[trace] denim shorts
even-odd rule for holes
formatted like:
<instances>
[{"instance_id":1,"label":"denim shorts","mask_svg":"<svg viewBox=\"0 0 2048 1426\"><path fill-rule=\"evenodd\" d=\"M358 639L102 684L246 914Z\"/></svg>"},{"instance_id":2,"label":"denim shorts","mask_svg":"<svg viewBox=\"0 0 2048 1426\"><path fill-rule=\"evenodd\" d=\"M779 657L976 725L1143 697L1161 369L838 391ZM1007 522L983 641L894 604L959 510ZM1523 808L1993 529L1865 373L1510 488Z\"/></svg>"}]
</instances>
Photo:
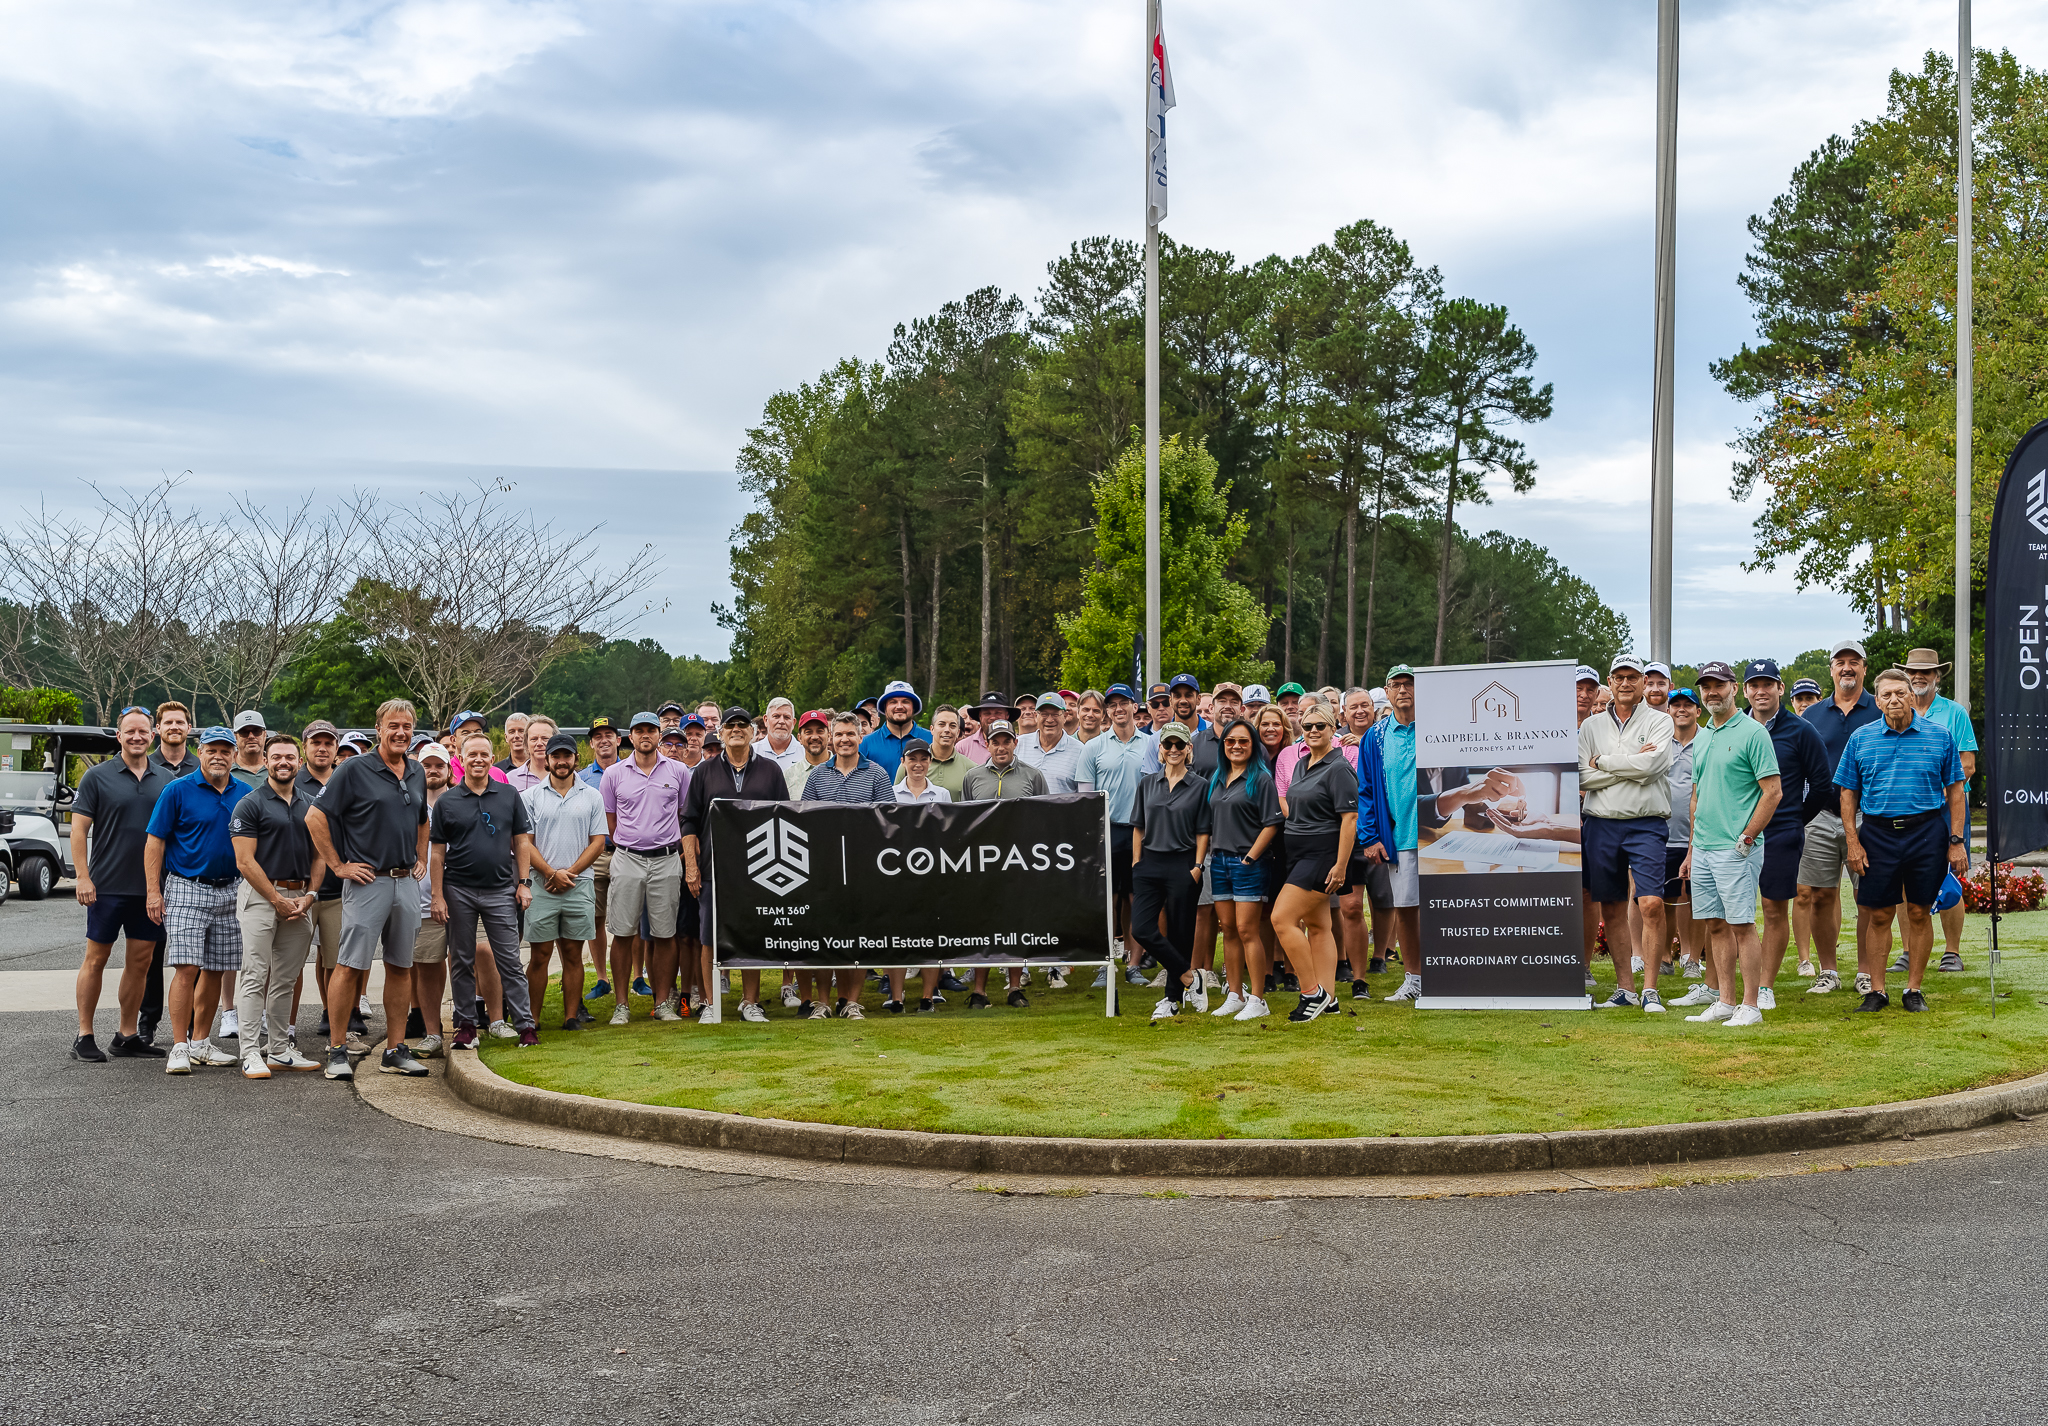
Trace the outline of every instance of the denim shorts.
<instances>
[{"instance_id":1,"label":"denim shorts","mask_svg":"<svg viewBox=\"0 0 2048 1426\"><path fill-rule=\"evenodd\" d=\"M1267 900L1265 860L1273 854L1270 848L1259 861L1247 863L1240 854L1211 854L1208 867L1210 884L1213 890L1213 900L1218 903L1240 901L1260 902Z\"/></svg>"}]
</instances>

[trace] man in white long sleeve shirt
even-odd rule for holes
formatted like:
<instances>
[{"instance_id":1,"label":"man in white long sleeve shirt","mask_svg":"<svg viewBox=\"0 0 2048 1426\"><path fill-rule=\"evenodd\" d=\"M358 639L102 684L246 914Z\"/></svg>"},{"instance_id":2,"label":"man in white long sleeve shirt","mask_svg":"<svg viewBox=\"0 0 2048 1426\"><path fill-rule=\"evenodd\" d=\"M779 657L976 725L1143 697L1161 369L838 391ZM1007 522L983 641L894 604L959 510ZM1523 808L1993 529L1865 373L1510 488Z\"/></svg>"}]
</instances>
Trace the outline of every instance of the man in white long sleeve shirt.
<instances>
[{"instance_id":1,"label":"man in white long sleeve shirt","mask_svg":"<svg viewBox=\"0 0 2048 1426\"><path fill-rule=\"evenodd\" d=\"M1668 775L1673 758L1671 717L1646 703L1643 664L1631 655L1618 655L1609 670L1613 705L1584 719L1578 730L1579 787L1584 796L1581 836L1583 885L1605 921L1619 988L1603 1006L1639 1006L1651 1014L1665 1011L1655 984L1666 936L1663 898L1670 798ZM1644 955L1642 996L1636 996L1626 927L1631 873L1642 922L1642 945L1656 950Z\"/></svg>"}]
</instances>

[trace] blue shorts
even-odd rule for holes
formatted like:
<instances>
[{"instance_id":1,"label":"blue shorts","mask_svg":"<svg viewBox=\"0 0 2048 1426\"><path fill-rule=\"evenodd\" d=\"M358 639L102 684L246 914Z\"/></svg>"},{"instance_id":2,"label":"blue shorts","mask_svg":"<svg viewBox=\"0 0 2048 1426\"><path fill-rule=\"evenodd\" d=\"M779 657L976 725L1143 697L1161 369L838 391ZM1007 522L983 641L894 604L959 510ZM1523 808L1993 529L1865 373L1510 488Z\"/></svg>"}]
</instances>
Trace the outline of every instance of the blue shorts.
<instances>
[{"instance_id":1,"label":"blue shorts","mask_svg":"<svg viewBox=\"0 0 2048 1426\"><path fill-rule=\"evenodd\" d=\"M1773 825L1766 828L1765 843L1766 854L1760 878L1760 894L1769 901L1790 901L1796 897L1799 865L1804 853L1804 827L1800 825L1781 826Z\"/></svg>"},{"instance_id":2,"label":"blue shorts","mask_svg":"<svg viewBox=\"0 0 2048 1426\"><path fill-rule=\"evenodd\" d=\"M1636 897L1661 896L1666 879L1665 856L1668 822L1666 818L1651 817L1614 819L1586 816L1581 824L1582 882L1594 901L1611 903L1630 900L1629 876L1633 872Z\"/></svg>"},{"instance_id":3,"label":"blue shorts","mask_svg":"<svg viewBox=\"0 0 2048 1426\"><path fill-rule=\"evenodd\" d=\"M1208 861L1214 902L1261 902L1267 899L1265 887L1266 875L1265 860L1274 854L1271 846L1258 861L1248 863L1238 854L1212 854Z\"/></svg>"},{"instance_id":4,"label":"blue shorts","mask_svg":"<svg viewBox=\"0 0 2048 1426\"><path fill-rule=\"evenodd\" d=\"M142 895L114 895L99 893L92 904L86 908L86 937L89 942L108 945L123 937L139 942L161 943L165 938L164 926L149 918L146 909L146 897Z\"/></svg>"},{"instance_id":5,"label":"blue shorts","mask_svg":"<svg viewBox=\"0 0 2048 1426\"><path fill-rule=\"evenodd\" d=\"M1692 869L1692 914L1696 920L1721 920L1733 925L1754 925L1759 882L1765 848L1755 846L1746 852L1739 846L1714 849L1694 849Z\"/></svg>"},{"instance_id":6,"label":"blue shorts","mask_svg":"<svg viewBox=\"0 0 2048 1426\"><path fill-rule=\"evenodd\" d=\"M1930 908L1938 897L1948 870L1948 818L1940 810L1904 831L1897 830L1892 819L1865 814L1856 832L1869 861L1855 891L1858 906L1892 908L1902 902Z\"/></svg>"},{"instance_id":7,"label":"blue shorts","mask_svg":"<svg viewBox=\"0 0 2048 1426\"><path fill-rule=\"evenodd\" d=\"M1689 848L1684 844L1666 846L1666 874L1664 898L1668 903L1684 902L1690 898L1689 880L1680 877L1679 872Z\"/></svg>"}]
</instances>

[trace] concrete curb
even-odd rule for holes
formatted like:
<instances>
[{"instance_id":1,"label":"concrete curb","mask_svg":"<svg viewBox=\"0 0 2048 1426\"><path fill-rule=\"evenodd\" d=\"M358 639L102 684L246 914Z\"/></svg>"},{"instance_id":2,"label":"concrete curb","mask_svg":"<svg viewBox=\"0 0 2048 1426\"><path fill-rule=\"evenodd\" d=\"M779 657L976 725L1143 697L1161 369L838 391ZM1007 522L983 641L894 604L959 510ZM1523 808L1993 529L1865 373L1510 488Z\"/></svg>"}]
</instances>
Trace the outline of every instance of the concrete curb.
<instances>
[{"instance_id":1,"label":"concrete curb","mask_svg":"<svg viewBox=\"0 0 2048 1426\"><path fill-rule=\"evenodd\" d=\"M1740 1120L1538 1134L1310 1140L1141 1140L955 1135L810 1124L592 1098L520 1086L497 1075L472 1054L454 1053L447 1059L447 1082L457 1097L479 1110L533 1123L636 1140L833 1162L971 1173L1306 1178L1415 1174L1475 1174L1679 1164L1965 1130L2007 1119L2048 1112L2048 1072L2015 1082L1914 1101Z\"/></svg>"}]
</instances>

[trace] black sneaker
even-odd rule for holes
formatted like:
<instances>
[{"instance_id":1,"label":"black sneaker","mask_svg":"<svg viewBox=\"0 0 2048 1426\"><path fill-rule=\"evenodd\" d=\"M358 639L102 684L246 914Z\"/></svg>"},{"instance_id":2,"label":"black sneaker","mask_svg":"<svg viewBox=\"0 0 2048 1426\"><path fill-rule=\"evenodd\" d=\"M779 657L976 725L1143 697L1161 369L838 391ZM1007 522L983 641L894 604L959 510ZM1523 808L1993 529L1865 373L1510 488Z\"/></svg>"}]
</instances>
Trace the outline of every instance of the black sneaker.
<instances>
[{"instance_id":1,"label":"black sneaker","mask_svg":"<svg viewBox=\"0 0 2048 1426\"><path fill-rule=\"evenodd\" d=\"M884 1008L888 1013L900 1015L905 1012L905 1003L901 1000L891 1000L884 1003Z\"/></svg>"},{"instance_id":2,"label":"black sneaker","mask_svg":"<svg viewBox=\"0 0 2048 1426\"><path fill-rule=\"evenodd\" d=\"M1358 979L1351 982L1351 995L1354 1000L1371 1000L1368 983L1362 979Z\"/></svg>"},{"instance_id":3,"label":"black sneaker","mask_svg":"<svg viewBox=\"0 0 2048 1426\"><path fill-rule=\"evenodd\" d=\"M988 997L984 994L976 992L970 994L968 1005L969 1010L989 1007L991 1003Z\"/></svg>"},{"instance_id":4,"label":"black sneaker","mask_svg":"<svg viewBox=\"0 0 2048 1426\"><path fill-rule=\"evenodd\" d=\"M1341 959L1336 968L1335 979L1341 982L1348 982L1355 979L1352 965L1348 959Z\"/></svg>"},{"instance_id":5,"label":"black sneaker","mask_svg":"<svg viewBox=\"0 0 2048 1426\"><path fill-rule=\"evenodd\" d=\"M140 1035L124 1036L117 1032L110 1044L108 1052L111 1057L132 1057L167 1058L167 1051L151 1043Z\"/></svg>"},{"instance_id":6,"label":"black sneaker","mask_svg":"<svg viewBox=\"0 0 2048 1426\"><path fill-rule=\"evenodd\" d=\"M327 1013L323 1010L318 1024L317 1035L321 1038L331 1038L330 1022Z\"/></svg>"},{"instance_id":7,"label":"black sneaker","mask_svg":"<svg viewBox=\"0 0 2048 1426\"><path fill-rule=\"evenodd\" d=\"M1883 1011L1890 1006L1889 996L1884 993L1873 990L1864 994L1861 1002L1852 1013Z\"/></svg>"},{"instance_id":8,"label":"black sneaker","mask_svg":"<svg viewBox=\"0 0 2048 1426\"><path fill-rule=\"evenodd\" d=\"M1303 996L1288 1016L1289 1021L1298 1023L1313 1020L1330 1008L1334 1002L1334 998L1326 991L1320 991L1312 995Z\"/></svg>"},{"instance_id":9,"label":"black sneaker","mask_svg":"<svg viewBox=\"0 0 2048 1426\"><path fill-rule=\"evenodd\" d=\"M937 985L939 989L954 992L966 991L970 989L969 984L950 972L946 972L939 978Z\"/></svg>"},{"instance_id":10,"label":"black sneaker","mask_svg":"<svg viewBox=\"0 0 2048 1426\"><path fill-rule=\"evenodd\" d=\"M422 1011L416 1006L409 1011L404 1032L406 1039L417 1039L423 1037L426 1032Z\"/></svg>"},{"instance_id":11,"label":"black sneaker","mask_svg":"<svg viewBox=\"0 0 2048 1426\"><path fill-rule=\"evenodd\" d=\"M565 1031L575 1031L580 1029L583 1022L581 1015L572 1013L564 1017L561 1028Z\"/></svg>"},{"instance_id":12,"label":"black sneaker","mask_svg":"<svg viewBox=\"0 0 2048 1426\"><path fill-rule=\"evenodd\" d=\"M71 1059L94 1063L105 1063L108 1057L97 1045L94 1035L89 1033L76 1037L70 1050Z\"/></svg>"},{"instance_id":13,"label":"black sneaker","mask_svg":"<svg viewBox=\"0 0 2048 1426\"><path fill-rule=\"evenodd\" d=\"M138 1018L138 1029L136 1037L144 1043L153 1046L157 1026L157 1022L145 1016Z\"/></svg>"},{"instance_id":14,"label":"black sneaker","mask_svg":"<svg viewBox=\"0 0 2048 1426\"><path fill-rule=\"evenodd\" d=\"M1916 989L1907 989L1901 997L1901 1007L1904 1011L1914 1013L1924 1012L1928 1010L1928 1006L1921 991Z\"/></svg>"},{"instance_id":15,"label":"black sneaker","mask_svg":"<svg viewBox=\"0 0 2048 1426\"><path fill-rule=\"evenodd\" d=\"M488 1025L490 1020L484 999L479 996L475 1002L475 1020L478 1025ZM355 1022L358 1017L352 1016L350 1028L355 1029Z\"/></svg>"},{"instance_id":16,"label":"black sneaker","mask_svg":"<svg viewBox=\"0 0 2048 1426\"><path fill-rule=\"evenodd\" d=\"M365 1018L358 1012L351 1012L348 1022L348 1033L367 1037L368 1031Z\"/></svg>"},{"instance_id":17,"label":"black sneaker","mask_svg":"<svg viewBox=\"0 0 2048 1426\"><path fill-rule=\"evenodd\" d=\"M1006 1003L1013 1008L1028 1008L1030 1002L1022 988L1010 990Z\"/></svg>"},{"instance_id":18,"label":"black sneaker","mask_svg":"<svg viewBox=\"0 0 2048 1426\"><path fill-rule=\"evenodd\" d=\"M932 999L920 998L916 1013L923 1014L935 1013L934 1003Z\"/></svg>"},{"instance_id":19,"label":"black sneaker","mask_svg":"<svg viewBox=\"0 0 2048 1426\"><path fill-rule=\"evenodd\" d=\"M1300 989L1298 978L1295 974L1290 972L1282 976L1280 982L1280 990L1286 993L1299 993Z\"/></svg>"},{"instance_id":20,"label":"black sneaker","mask_svg":"<svg viewBox=\"0 0 2048 1426\"><path fill-rule=\"evenodd\" d=\"M1263 985L1263 993L1269 997L1276 990L1276 976L1270 972L1265 975Z\"/></svg>"},{"instance_id":21,"label":"black sneaker","mask_svg":"<svg viewBox=\"0 0 2048 1426\"><path fill-rule=\"evenodd\" d=\"M425 1077L429 1075L429 1069L415 1057L408 1046L401 1044L383 1051L380 1066L380 1073L403 1075L409 1077Z\"/></svg>"},{"instance_id":22,"label":"black sneaker","mask_svg":"<svg viewBox=\"0 0 2048 1426\"><path fill-rule=\"evenodd\" d=\"M1384 973L1386 967L1384 959L1378 956L1373 956L1368 960L1367 975Z\"/></svg>"}]
</instances>

